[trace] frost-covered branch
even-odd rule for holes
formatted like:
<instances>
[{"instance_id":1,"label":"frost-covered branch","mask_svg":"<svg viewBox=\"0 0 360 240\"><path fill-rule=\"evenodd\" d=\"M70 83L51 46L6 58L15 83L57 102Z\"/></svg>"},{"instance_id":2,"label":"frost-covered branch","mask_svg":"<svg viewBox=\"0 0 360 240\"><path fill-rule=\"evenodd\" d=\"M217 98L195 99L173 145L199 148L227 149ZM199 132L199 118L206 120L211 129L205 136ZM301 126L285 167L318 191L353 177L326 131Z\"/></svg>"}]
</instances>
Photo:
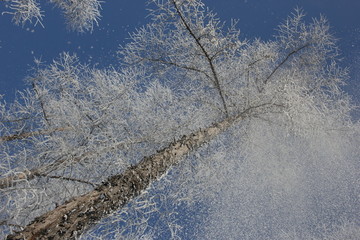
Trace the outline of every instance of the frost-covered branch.
<instances>
[{"instance_id":1,"label":"frost-covered branch","mask_svg":"<svg viewBox=\"0 0 360 240\"><path fill-rule=\"evenodd\" d=\"M174 66L178 68L181 68L187 70L198 72L203 74L209 79L213 79L206 72L200 69L195 68L197 67L187 66L183 66L173 62L171 62L164 60L160 59L156 59L144 58L143 60L154 62L157 62L162 63L168 65Z\"/></svg>"},{"instance_id":2,"label":"frost-covered branch","mask_svg":"<svg viewBox=\"0 0 360 240\"><path fill-rule=\"evenodd\" d=\"M172 2L176 10L176 11L180 18L186 29L199 47L206 58L210 67L215 85L216 89L217 89L221 99L224 109L224 111L227 117L229 116L229 113L225 98L220 83L217 72L214 65L213 59L200 41L201 36L196 36L194 32L185 18L176 0L172 0Z\"/></svg>"},{"instance_id":3,"label":"frost-covered branch","mask_svg":"<svg viewBox=\"0 0 360 240\"><path fill-rule=\"evenodd\" d=\"M309 47L309 44L305 44L307 45L302 46L299 48L295 50L294 50L288 54L286 56L273 70L269 75L264 81L264 84L266 84L270 79L277 71L278 69L286 63L291 56L297 53L303 49ZM256 63L255 61L253 64L252 62L252 65Z\"/></svg>"},{"instance_id":4,"label":"frost-covered branch","mask_svg":"<svg viewBox=\"0 0 360 240\"><path fill-rule=\"evenodd\" d=\"M35 20L34 26L38 24L42 25L42 19L44 15L40 9L39 3L35 0L9 0L5 2L11 1L10 2L10 6L9 7L10 11L3 12L2 14L9 14L13 15L12 19L15 24L24 26L27 22L31 23Z\"/></svg>"},{"instance_id":5,"label":"frost-covered branch","mask_svg":"<svg viewBox=\"0 0 360 240\"><path fill-rule=\"evenodd\" d=\"M140 141L135 141L119 143L115 145L107 147L103 149L97 149L97 151L91 152L84 152L81 156L69 158L68 156L64 156L49 164L45 164L45 165L28 170L23 170L25 171L15 173L8 176L0 176L0 189L4 189L14 187L18 184L20 184L26 181L30 181L39 176L43 177L67 179L71 180L72 178L62 176L54 177L49 176L49 173L53 172L62 166L65 167L70 164L76 164L80 162L104 152L107 153L121 149L128 145L139 143L143 142L143 140L138 140ZM79 182L88 182L81 180L76 180Z\"/></svg>"},{"instance_id":6,"label":"frost-covered branch","mask_svg":"<svg viewBox=\"0 0 360 240\"><path fill-rule=\"evenodd\" d=\"M50 2L54 4L62 10L66 19L67 25L70 30L79 32L92 31L94 26L98 24L98 20L99 20L101 16L100 12L101 8L101 1L97 0L48 0ZM27 22L28 23L36 25L39 24L44 27L42 22L44 15L40 7L40 3L36 0L4 0L6 5L9 1L9 6L10 11L6 11L1 14L8 14L13 15L12 19L15 24L24 26Z\"/></svg>"},{"instance_id":7,"label":"frost-covered branch","mask_svg":"<svg viewBox=\"0 0 360 240\"><path fill-rule=\"evenodd\" d=\"M92 31L94 27L94 25L98 25L98 21L101 16L100 12L101 8L101 1L97 0L74 0L70 1L58 0L48 0L53 3L58 7L63 10L66 19L67 25L70 30L79 32Z\"/></svg>"},{"instance_id":8,"label":"frost-covered branch","mask_svg":"<svg viewBox=\"0 0 360 240\"><path fill-rule=\"evenodd\" d=\"M219 101L222 106L222 112L229 116L229 110L226 102L226 98L222 84L222 79L217 69L222 60L237 55L239 49L245 44L238 39L239 32L235 28L236 21L233 23L228 31L223 35L222 25L217 19L213 13L205 9L203 5L200 1L152 1L157 8L151 15L154 19L154 23L148 25L131 36L135 42L126 45L120 52L124 57L125 62L132 65L139 64L146 66L151 67L160 74L164 71L171 71L172 68L179 68L185 71L193 70L194 80L198 79L211 84L213 89L219 95ZM199 73L201 76L194 76ZM149 49L154 49L154 51L149 51Z\"/></svg>"},{"instance_id":9,"label":"frost-covered branch","mask_svg":"<svg viewBox=\"0 0 360 240\"><path fill-rule=\"evenodd\" d=\"M43 174L36 174L36 176L49 178L56 179L64 180L69 181L77 182L90 185L93 187L95 187L95 184L90 182L79 179L72 178L68 177L60 176L55 176Z\"/></svg>"},{"instance_id":10,"label":"frost-covered branch","mask_svg":"<svg viewBox=\"0 0 360 240\"><path fill-rule=\"evenodd\" d=\"M62 131L66 131L71 129L67 127L61 127L59 128L51 129L35 131L33 132L26 132L4 136L0 136L0 142L3 141L8 141L19 140L36 136L43 135L47 135L55 132Z\"/></svg>"}]
</instances>

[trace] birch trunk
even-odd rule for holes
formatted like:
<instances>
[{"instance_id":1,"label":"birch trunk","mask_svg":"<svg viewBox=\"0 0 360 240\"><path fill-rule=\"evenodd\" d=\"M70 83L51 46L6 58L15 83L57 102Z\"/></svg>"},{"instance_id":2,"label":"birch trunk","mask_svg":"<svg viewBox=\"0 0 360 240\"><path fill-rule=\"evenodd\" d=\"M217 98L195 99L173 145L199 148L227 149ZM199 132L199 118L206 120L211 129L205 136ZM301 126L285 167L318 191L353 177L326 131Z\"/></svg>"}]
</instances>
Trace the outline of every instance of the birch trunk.
<instances>
[{"instance_id":1,"label":"birch trunk","mask_svg":"<svg viewBox=\"0 0 360 240\"><path fill-rule=\"evenodd\" d=\"M74 239L96 222L110 213L115 210L122 207L138 195L149 186L152 182L160 177L168 171L170 167L178 163L183 157L199 147L230 127L236 121L243 119L245 114L244 113L235 117L228 118L207 128L182 137L180 140L174 142L157 153L144 158L136 165L129 168L121 174L110 177L104 182L89 193L79 196L36 218L21 231L7 237L8 240L19 239L33 240L38 239Z\"/></svg>"}]
</instances>

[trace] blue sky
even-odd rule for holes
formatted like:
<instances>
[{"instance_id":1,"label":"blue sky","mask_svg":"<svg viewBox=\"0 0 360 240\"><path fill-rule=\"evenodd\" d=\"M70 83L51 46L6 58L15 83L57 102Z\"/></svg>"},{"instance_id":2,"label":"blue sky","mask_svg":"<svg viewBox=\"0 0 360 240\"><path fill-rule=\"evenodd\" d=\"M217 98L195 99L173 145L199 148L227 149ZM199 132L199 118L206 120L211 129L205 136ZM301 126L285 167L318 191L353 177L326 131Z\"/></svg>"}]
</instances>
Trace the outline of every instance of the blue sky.
<instances>
[{"instance_id":1,"label":"blue sky","mask_svg":"<svg viewBox=\"0 0 360 240\"><path fill-rule=\"evenodd\" d=\"M0 18L0 94L5 94L5 100L11 101L14 97L15 91L25 87L24 79L30 72L35 56L45 62L50 62L64 51L77 54L83 61L103 67L117 64L116 51L119 45L127 41L128 33L148 22L146 0L116 0L114 1L104 1L102 14L103 16L93 33L78 34L67 31L61 13L50 4L42 4L45 16L43 21L45 28L28 24L23 27L19 27L12 24L10 15L4 14ZM274 29L297 6L303 8L307 15L309 20L322 14L327 17L332 27L332 31L339 40L339 44L344 60L341 65L349 67L351 74L351 78L345 90L356 96L356 100L359 104L360 79L360 17L358 13L360 6L360 0L229 0L204 0L205 4L211 9L218 13L219 18L228 22L232 19L239 19L239 27L241 31L242 38L252 39L258 37L270 40L275 33ZM0 12L6 11L5 4L1 1Z\"/></svg>"}]
</instances>

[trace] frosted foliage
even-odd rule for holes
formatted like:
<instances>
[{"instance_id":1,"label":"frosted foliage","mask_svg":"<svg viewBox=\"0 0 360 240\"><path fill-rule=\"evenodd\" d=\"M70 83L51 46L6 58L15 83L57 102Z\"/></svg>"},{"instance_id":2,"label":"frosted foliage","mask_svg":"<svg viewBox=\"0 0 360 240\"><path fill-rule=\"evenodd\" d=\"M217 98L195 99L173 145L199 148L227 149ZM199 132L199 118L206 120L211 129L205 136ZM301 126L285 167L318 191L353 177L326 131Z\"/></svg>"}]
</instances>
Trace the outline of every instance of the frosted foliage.
<instances>
[{"instance_id":1,"label":"frosted foliage","mask_svg":"<svg viewBox=\"0 0 360 240\"><path fill-rule=\"evenodd\" d=\"M67 25L70 30L80 32L89 31L93 31L94 23L96 26L101 16L100 12L101 8L100 1L96 0L47 0L54 4L62 10L66 19ZM12 11L4 12L13 15L13 20L16 25L20 25L24 26L28 22L36 24L40 23L43 27L42 20L44 16L42 9L41 11L39 2L35 0L5 0L6 2L10 2L9 8Z\"/></svg>"},{"instance_id":2,"label":"frosted foliage","mask_svg":"<svg viewBox=\"0 0 360 240\"><path fill-rule=\"evenodd\" d=\"M40 9L39 4L37 1L33 0L13 0L10 2L10 6L9 8L13 11L9 12L5 12L13 15L12 19L16 25L25 25L26 21L31 23L34 19L35 20L35 24L40 23L41 25L41 22L43 15Z\"/></svg>"},{"instance_id":3,"label":"frosted foliage","mask_svg":"<svg viewBox=\"0 0 360 240\"><path fill-rule=\"evenodd\" d=\"M235 22L226 30L221 22L198 0L152 1L152 22L131 35L132 41L119 50L120 66L103 69L99 69L80 63L76 56L65 53L48 65L38 62L33 74L27 78L29 89L19 93L15 103L0 103L0 219L1 237L25 226L35 218L74 197L90 191L110 177L135 167L144 156L149 156L186 137L201 129L217 128L222 120L236 119L229 128L200 147L194 145L192 151L178 164L169 169L137 197L98 222L79 238L84 239L267 239L359 239L360 185L360 124L350 117L353 109L350 97L340 89L347 79L347 71L338 66L337 48L325 18L321 17L308 24L303 21L304 14L299 9L279 26L276 39L272 41L241 41ZM62 7L67 1L52 1Z\"/></svg>"},{"instance_id":4,"label":"frosted foliage","mask_svg":"<svg viewBox=\"0 0 360 240\"><path fill-rule=\"evenodd\" d=\"M101 16L100 13L101 6L100 1L96 0L72 0L68 1L60 0L49 0L63 10L69 29L75 31L81 32L88 31L92 31L95 23L96 26Z\"/></svg>"}]
</instances>

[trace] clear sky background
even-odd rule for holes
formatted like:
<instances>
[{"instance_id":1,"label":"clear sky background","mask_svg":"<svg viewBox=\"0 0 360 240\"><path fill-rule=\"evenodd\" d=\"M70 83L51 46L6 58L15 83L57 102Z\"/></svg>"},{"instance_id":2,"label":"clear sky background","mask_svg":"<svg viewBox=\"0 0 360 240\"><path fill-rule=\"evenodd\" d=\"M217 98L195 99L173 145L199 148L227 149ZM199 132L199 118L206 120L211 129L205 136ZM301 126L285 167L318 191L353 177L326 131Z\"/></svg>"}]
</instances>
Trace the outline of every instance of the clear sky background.
<instances>
[{"instance_id":1,"label":"clear sky background","mask_svg":"<svg viewBox=\"0 0 360 240\"><path fill-rule=\"evenodd\" d=\"M58 9L54 9L52 5L41 0L45 16L43 21L45 28L29 24L22 27L13 25L11 21L11 15L3 14L0 18L0 94L5 94L5 100L12 101L16 90L22 89L26 86L23 80L32 71L28 71L34 66L33 59L38 58L47 63L58 57L60 53L64 51L77 54L83 62L104 67L111 65L116 66L117 62L116 53L120 44L124 44L128 39L128 33L143 25L148 21L146 7L146 0L104 0L102 13L103 17L99 22L99 26L94 29L93 33L78 34L67 31L61 14ZM239 19L239 27L243 38L252 39L256 37L263 39L271 39L275 33L276 26L287 17L297 6L303 8L307 15L308 20L321 14L327 17L332 27L331 31L339 40L339 46L342 52L343 61L342 66L350 68L351 78L345 90L355 97L355 102L360 103L360 22L360 0L203 0L208 7L218 13L219 18L227 22L233 19ZM6 11L5 4L0 1L0 12Z\"/></svg>"}]
</instances>

